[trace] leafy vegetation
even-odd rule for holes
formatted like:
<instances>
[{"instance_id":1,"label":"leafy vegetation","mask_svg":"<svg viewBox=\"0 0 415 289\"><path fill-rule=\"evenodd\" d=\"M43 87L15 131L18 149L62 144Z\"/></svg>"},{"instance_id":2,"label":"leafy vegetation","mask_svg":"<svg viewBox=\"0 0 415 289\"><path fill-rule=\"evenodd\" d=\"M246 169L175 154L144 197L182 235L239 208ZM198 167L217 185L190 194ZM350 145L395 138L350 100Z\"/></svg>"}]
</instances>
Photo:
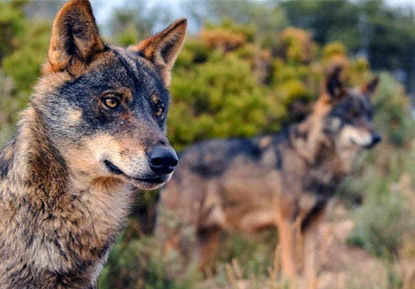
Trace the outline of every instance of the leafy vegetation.
<instances>
[{"instance_id":1,"label":"leafy vegetation","mask_svg":"<svg viewBox=\"0 0 415 289\"><path fill-rule=\"evenodd\" d=\"M384 142L375 150L367 153L359 162L357 174L348 180L343 187L341 195L354 195L353 201L347 203L350 210L346 215L355 224L347 243L363 248L382 262L388 263L389 284L379 288L401 288L405 281L401 271L389 268L398 264L415 263L415 185L412 179L415 168L412 161L414 156L414 124L410 112L410 104L404 88L389 72L404 71L406 88L412 89L413 61L415 51L414 20L410 13L390 8L381 1L285 1L278 6L279 1L241 1L241 5L234 6L233 1L210 0L203 3L205 9L198 9L200 1L187 0L188 11L201 26L200 32L189 37L175 68L171 87L172 101L168 129L169 137L175 147L181 149L198 141L211 138L241 136L248 137L258 134L278 131L286 124L301 120L306 115L313 100L317 97L324 69L333 62L345 65L347 83L358 86L373 76L370 68L390 70L381 74L380 88L374 99L376 110L376 125L384 137ZM239 277L250 280L251 288L260 288L271 279L272 256L276 241L275 233L268 233L255 237L233 236L224 243L215 273L210 275L207 281L194 271L174 282L165 278L167 270L174 269L177 259L161 261L157 241L147 234L152 230L157 192L147 192L138 197L129 226L115 247L102 274L100 283L102 288L231 288L229 263ZM12 134L18 117L18 112L25 107L46 55L51 24L26 17L24 0L0 1L0 143L4 143ZM150 34L156 26L172 18L168 11L151 10L139 3L118 9L111 20L111 33L107 40L122 45L129 45Z\"/></svg>"}]
</instances>

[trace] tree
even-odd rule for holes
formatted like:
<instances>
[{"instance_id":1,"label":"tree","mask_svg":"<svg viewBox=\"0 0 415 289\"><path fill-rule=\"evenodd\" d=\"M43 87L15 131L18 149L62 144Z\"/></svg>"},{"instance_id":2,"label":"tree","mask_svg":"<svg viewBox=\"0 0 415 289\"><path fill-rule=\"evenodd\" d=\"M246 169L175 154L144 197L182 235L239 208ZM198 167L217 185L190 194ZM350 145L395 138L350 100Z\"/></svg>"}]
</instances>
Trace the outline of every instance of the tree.
<instances>
[{"instance_id":1,"label":"tree","mask_svg":"<svg viewBox=\"0 0 415 289\"><path fill-rule=\"evenodd\" d=\"M198 29L209 23L219 24L225 19L227 19L234 23L241 24L253 28L255 33L253 35L256 43L267 44L269 47L276 44L275 43L277 32L288 25L284 15L279 7L275 6L266 5L262 2L258 1L244 0L233 0L229 1L223 0L210 0L206 1L188 0L184 2L183 7L187 10L191 17L193 22L197 23Z\"/></svg>"},{"instance_id":2,"label":"tree","mask_svg":"<svg viewBox=\"0 0 415 289\"><path fill-rule=\"evenodd\" d=\"M124 1L124 5L119 6L114 12L110 21L110 31L112 40L118 44L126 46L132 44L137 43L139 39L143 39L150 36L156 29L163 28L174 20L170 10L165 6L159 3L156 5L150 5L149 1L139 0L134 2L128 1Z\"/></svg>"},{"instance_id":3,"label":"tree","mask_svg":"<svg viewBox=\"0 0 415 289\"><path fill-rule=\"evenodd\" d=\"M4 57L12 52L16 45L15 41L16 37L20 36L24 29L24 17L23 8L26 1L15 0L8 2L0 2L0 64Z\"/></svg>"},{"instance_id":4,"label":"tree","mask_svg":"<svg viewBox=\"0 0 415 289\"><path fill-rule=\"evenodd\" d=\"M352 54L362 54L367 57L373 69L378 70L389 70L396 73L403 72L405 82L408 89L413 92L415 88L415 21L413 12L410 8L405 10L392 8L381 0L350 1L350 0L299 0L282 2L280 5L291 25L312 31L314 40L321 45L334 41L343 42Z\"/></svg>"}]
</instances>

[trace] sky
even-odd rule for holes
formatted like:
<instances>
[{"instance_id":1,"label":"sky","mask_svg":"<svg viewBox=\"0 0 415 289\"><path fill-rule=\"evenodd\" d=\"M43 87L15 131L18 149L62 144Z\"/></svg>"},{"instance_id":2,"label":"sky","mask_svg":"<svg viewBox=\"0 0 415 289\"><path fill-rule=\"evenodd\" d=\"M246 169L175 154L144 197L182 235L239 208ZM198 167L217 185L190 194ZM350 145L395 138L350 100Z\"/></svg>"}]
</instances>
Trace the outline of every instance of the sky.
<instances>
[{"instance_id":1,"label":"sky","mask_svg":"<svg viewBox=\"0 0 415 289\"><path fill-rule=\"evenodd\" d=\"M111 15L114 8L118 7L124 3L130 1L134 1L132 0L118 0L116 1L112 0L108 1L102 0L90 0L92 4L94 11L98 24L102 24L106 22ZM175 8L181 4L182 0L151 0L149 1L152 5L163 4L167 4L172 6L172 8ZM204 0L199 0L202 1Z\"/></svg>"},{"instance_id":2,"label":"sky","mask_svg":"<svg viewBox=\"0 0 415 289\"><path fill-rule=\"evenodd\" d=\"M91 0L94 10L96 14L97 22L100 24L106 23L111 14L112 10L126 1L134 1L132 0L125 0L123 1L119 0L113 1L115 0ZM396 7L404 7L411 6L415 11L415 0L384 0L390 5ZM163 4L167 4L171 5L173 9L177 9L179 5L184 1L182 0L151 0L152 5ZM177 15L177 17L181 17L184 15ZM204 1L200 0L198 1ZM232 0L227 0L230 1ZM262 0L257 0L260 1ZM355 0L358 1L360 0Z\"/></svg>"},{"instance_id":3,"label":"sky","mask_svg":"<svg viewBox=\"0 0 415 289\"><path fill-rule=\"evenodd\" d=\"M391 4L392 5L412 5L412 7L415 7L415 0L388 0L387 2Z\"/></svg>"}]
</instances>

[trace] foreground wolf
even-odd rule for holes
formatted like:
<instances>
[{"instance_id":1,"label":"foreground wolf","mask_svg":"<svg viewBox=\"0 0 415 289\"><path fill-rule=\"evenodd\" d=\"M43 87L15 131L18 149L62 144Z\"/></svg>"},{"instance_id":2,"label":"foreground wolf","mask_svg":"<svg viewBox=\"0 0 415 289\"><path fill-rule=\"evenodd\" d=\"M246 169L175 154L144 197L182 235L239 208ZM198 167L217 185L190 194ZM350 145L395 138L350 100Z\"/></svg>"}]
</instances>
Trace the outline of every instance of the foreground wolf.
<instances>
[{"instance_id":1,"label":"foreground wolf","mask_svg":"<svg viewBox=\"0 0 415 289\"><path fill-rule=\"evenodd\" d=\"M157 35L127 49L107 46L100 38L90 4L87 0L74 0L67 3L59 12L53 25L48 58L43 70L43 74L18 127L16 135L0 154L0 289L17 289L96 288L96 280L109 251L123 227L129 210L133 186L142 189L155 189L168 181L177 163L177 156L164 135L165 121L169 103L169 94L166 88L170 81L170 71L184 40L186 32L186 20L179 20Z\"/></svg>"},{"instance_id":2,"label":"foreground wolf","mask_svg":"<svg viewBox=\"0 0 415 289\"><path fill-rule=\"evenodd\" d=\"M321 215L340 182L351 172L353 160L363 148L370 148L380 142L381 138L375 131L372 124L373 110L370 97L378 83L377 79L360 88L345 88L340 80L341 68L336 66L326 78L321 95L315 104L312 112L306 120L282 133L249 139L218 140L203 142L192 147L183 153L175 175L162 193L159 207L160 215L156 229L156 234L165 239L165 249L174 248L189 253L186 249L189 245L183 237L183 226L192 225L196 231L196 245L190 255L197 258L198 264L202 268L211 262L217 248L220 231L254 232L267 227L278 227L282 254L283 273L290 279L295 279L299 269L295 261L295 232L298 227L305 242L304 253L310 253L313 238L308 238L313 226ZM313 267L313 258L305 256L305 266Z\"/></svg>"}]
</instances>

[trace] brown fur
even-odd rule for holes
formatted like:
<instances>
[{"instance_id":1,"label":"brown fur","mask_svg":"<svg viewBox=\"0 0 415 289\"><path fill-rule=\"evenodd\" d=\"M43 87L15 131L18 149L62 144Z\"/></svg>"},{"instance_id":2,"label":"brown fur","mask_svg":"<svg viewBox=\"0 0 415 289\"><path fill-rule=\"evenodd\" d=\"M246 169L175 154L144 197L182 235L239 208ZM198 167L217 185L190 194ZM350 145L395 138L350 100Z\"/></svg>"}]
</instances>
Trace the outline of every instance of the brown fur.
<instances>
[{"instance_id":1,"label":"brown fur","mask_svg":"<svg viewBox=\"0 0 415 289\"><path fill-rule=\"evenodd\" d=\"M173 249L180 250L203 269L213 262L219 239L218 235L221 231L253 233L262 229L272 227L278 228L282 252L282 265L285 276L294 281L300 268L296 255L296 243L304 238L305 264L315 269L315 260L312 254L313 242L316 238L311 236L328 203L340 182L351 172L354 159L362 149L366 137L376 135L369 118L363 117L354 119L356 124L348 125L344 118L350 118L353 108L348 106L348 101L369 104L369 97L361 91L344 88L339 80L340 70L336 70L328 76L319 99L316 103L312 112L305 121L287 130L285 134L270 135L248 140L237 139L231 140L217 140L196 145L183 153L176 173L161 195L156 233L165 243L164 249L166 254ZM193 245L189 245L183 233L188 226L195 232ZM330 115L338 108L342 109L341 115L336 114ZM313 278L312 272L305 272L309 279ZM360 142L360 130L365 136ZM352 143L352 137L362 144Z\"/></svg>"},{"instance_id":2,"label":"brown fur","mask_svg":"<svg viewBox=\"0 0 415 289\"><path fill-rule=\"evenodd\" d=\"M177 57L178 53L182 47L186 33L186 19L181 19L173 23L169 28L162 32L157 34L154 36L141 42L136 46L129 47L132 49L143 52L146 58L152 61L156 67L161 73L163 79L166 85L170 86L170 72ZM172 46L167 50L164 48ZM175 34L170 32L175 31Z\"/></svg>"},{"instance_id":3,"label":"brown fur","mask_svg":"<svg viewBox=\"0 0 415 289\"><path fill-rule=\"evenodd\" d=\"M162 47L170 70L156 69L152 59L145 59L142 52L106 46L100 38L89 1L85 0L73 0L66 3L57 15L53 25L48 60L28 107L23 113L15 136L0 153L0 289L56 289L60 288L83 289L96 288L96 280L111 248L126 222L133 196L133 187L140 189L155 189L170 179L171 173L157 173L151 169L147 155L157 146L173 152L164 133L165 118L156 119L154 101L164 101L167 114L168 96L162 77L168 75L179 50L183 43L186 26L185 20L170 27L158 38L160 42L169 41L171 47ZM119 101L118 111L106 108L103 101L108 94ZM150 87L151 93L136 87ZM154 53L159 53L156 46Z\"/></svg>"},{"instance_id":4,"label":"brown fur","mask_svg":"<svg viewBox=\"0 0 415 289\"><path fill-rule=\"evenodd\" d=\"M75 0L66 4L58 13L54 21L50 43L49 53L48 54L49 60L48 64L45 68L45 72L57 72L65 69L69 69L70 73L74 75L79 75L98 53L104 51L104 43L100 38L90 4L88 0ZM76 23L76 26L71 26L67 23ZM72 53L68 53L68 50L76 50ZM74 33L68 33L70 28ZM68 43L73 41L75 45Z\"/></svg>"}]
</instances>

